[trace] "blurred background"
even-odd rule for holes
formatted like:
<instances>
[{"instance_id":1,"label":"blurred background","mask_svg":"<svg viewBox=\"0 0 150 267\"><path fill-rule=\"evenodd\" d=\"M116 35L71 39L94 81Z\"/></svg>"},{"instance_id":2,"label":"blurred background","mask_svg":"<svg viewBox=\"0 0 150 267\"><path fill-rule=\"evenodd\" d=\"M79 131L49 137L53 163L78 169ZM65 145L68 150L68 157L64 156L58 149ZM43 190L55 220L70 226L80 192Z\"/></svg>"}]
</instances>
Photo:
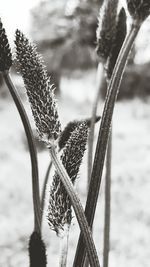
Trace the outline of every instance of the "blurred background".
<instances>
[{"instance_id":1,"label":"blurred background","mask_svg":"<svg viewBox=\"0 0 150 267\"><path fill-rule=\"evenodd\" d=\"M150 97L150 20L148 19L143 25L129 59L123 79L114 114L114 127L112 182L112 212L110 258L110 267L120 266L137 267L149 267L150 247L149 231L150 227L149 195L150 189L149 179L150 175ZM96 74L98 59L95 51L96 39L97 18L102 0L48 0L44 1L36 0L18 1L1 0L0 16L9 38L14 53L14 35L17 28L24 32L37 46L38 50L43 56L49 74L56 88L60 118L63 126L71 120L91 117L92 106L96 92ZM28 266L28 240L33 228L33 222L30 162L26 140L19 116L12 100L1 76L0 77L0 172L0 267L21 267ZM58 249L59 241L55 234L47 227L46 214L49 186L52 179L52 174L47 189L45 213L43 225L43 236L48 249L48 266L58 266L59 256ZM100 258L102 260L103 222L103 182L97 209L94 231L94 235ZM22 80L13 66L11 72L12 78L18 90L31 121L34 132L35 128ZM47 151L39 141L35 132L37 143L40 174L40 183L41 189L46 170L50 159ZM86 199L87 173L87 155L86 153L80 172L76 187L84 205ZM74 217L70 233L68 266L72 266L79 231L77 223ZM105 95L105 83L101 89L101 98L97 114L101 115L103 107L103 102ZM95 144L99 127L97 122L95 134ZM124 0L120 1L120 5L126 6ZM127 12L129 24L130 27L130 18Z\"/></svg>"}]
</instances>

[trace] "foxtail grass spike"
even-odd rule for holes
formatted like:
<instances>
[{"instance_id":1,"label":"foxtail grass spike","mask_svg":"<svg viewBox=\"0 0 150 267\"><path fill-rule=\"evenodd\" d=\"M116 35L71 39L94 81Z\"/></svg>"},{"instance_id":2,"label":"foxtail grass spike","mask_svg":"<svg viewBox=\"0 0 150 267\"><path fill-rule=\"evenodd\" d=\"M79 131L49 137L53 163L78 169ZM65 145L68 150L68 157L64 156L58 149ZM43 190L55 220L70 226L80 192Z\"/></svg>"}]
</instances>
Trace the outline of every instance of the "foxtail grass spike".
<instances>
[{"instance_id":1,"label":"foxtail grass spike","mask_svg":"<svg viewBox=\"0 0 150 267\"><path fill-rule=\"evenodd\" d=\"M7 36L5 32L5 28L4 30L3 25L0 19L0 71L3 72L9 70L12 64L12 56L11 51L8 40Z\"/></svg>"},{"instance_id":2,"label":"foxtail grass spike","mask_svg":"<svg viewBox=\"0 0 150 267\"><path fill-rule=\"evenodd\" d=\"M96 50L98 55L103 62L107 62L106 61L111 51L112 46L114 39L114 38L116 31L116 20L117 16L118 0L106 0L104 4L104 6L100 11L98 26L97 31L97 46Z\"/></svg>"},{"instance_id":3,"label":"foxtail grass spike","mask_svg":"<svg viewBox=\"0 0 150 267\"><path fill-rule=\"evenodd\" d=\"M136 20L140 22L143 22L150 14L150 1L148 0L127 0L127 4L130 15L132 16L134 20Z\"/></svg>"},{"instance_id":4,"label":"foxtail grass spike","mask_svg":"<svg viewBox=\"0 0 150 267\"><path fill-rule=\"evenodd\" d=\"M16 32L16 38L15 42L16 46L16 56L18 64L18 69L21 74L23 78L29 100L36 125L37 129L39 135L42 140L49 144L50 143L57 139L61 131L61 127L58 115L56 103L54 95L54 90L52 86L46 70L40 55L37 52L36 46L31 44L25 36L18 30Z\"/></svg>"},{"instance_id":5,"label":"foxtail grass spike","mask_svg":"<svg viewBox=\"0 0 150 267\"><path fill-rule=\"evenodd\" d=\"M114 42L112 49L112 50L108 59L107 65L106 68L107 77L108 81L110 79L118 56L121 48L125 39L127 31L126 17L126 13L124 8L122 8L119 13L116 29L116 34Z\"/></svg>"},{"instance_id":6,"label":"foxtail grass spike","mask_svg":"<svg viewBox=\"0 0 150 267\"><path fill-rule=\"evenodd\" d=\"M59 176L56 171L55 173L50 191L50 195L48 211L48 221L49 225L52 230L55 230L58 235L63 231L66 224L70 225L72 217L71 207L71 203L70 200L62 183L60 180ZM61 158L62 163L66 170L68 175L73 183L73 185L78 174L79 168L80 167L86 146L87 141L88 127L86 121L85 121L75 128L75 129L72 133L65 146L62 153Z\"/></svg>"},{"instance_id":7,"label":"foxtail grass spike","mask_svg":"<svg viewBox=\"0 0 150 267\"><path fill-rule=\"evenodd\" d=\"M45 245L39 233L38 233L34 231L31 235L30 237L29 244L29 251L30 267L45 267L47 266L47 262L46 249Z\"/></svg>"},{"instance_id":8,"label":"foxtail grass spike","mask_svg":"<svg viewBox=\"0 0 150 267\"><path fill-rule=\"evenodd\" d=\"M61 134L58 142L60 150L64 147L70 137L72 133L76 128L77 127L85 121L86 122L88 127L90 127L91 121L91 120L89 117L88 119L82 120L75 120L68 123L64 129ZM100 120L100 116L96 116L95 123L99 121Z\"/></svg>"}]
</instances>

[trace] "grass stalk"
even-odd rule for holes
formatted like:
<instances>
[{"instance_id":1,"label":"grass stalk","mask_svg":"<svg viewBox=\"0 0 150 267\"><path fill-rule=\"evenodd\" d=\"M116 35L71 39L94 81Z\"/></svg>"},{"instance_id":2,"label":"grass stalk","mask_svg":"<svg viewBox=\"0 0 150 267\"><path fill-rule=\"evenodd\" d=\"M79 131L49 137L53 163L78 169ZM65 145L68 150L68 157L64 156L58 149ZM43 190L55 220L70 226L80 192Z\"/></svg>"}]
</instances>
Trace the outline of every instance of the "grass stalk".
<instances>
[{"instance_id":1,"label":"grass stalk","mask_svg":"<svg viewBox=\"0 0 150 267\"><path fill-rule=\"evenodd\" d=\"M29 148L31 162L32 176L32 184L33 196L34 216L34 231L40 234L41 232L41 215L40 202L39 185L38 166L37 157L37 153L34 141L34 139L32 131L26 112L18 94L16 89L13 84L8 71L3 71L3 76L8 88L17 108L21 118L23 124L27 139Z\"/></svg>"},{"instance_id":2,"label":"grass stalk","mask_svg":"<svg viewBox=\"0 0 150 267\"><path fill-rule=\"evenodd\" d=\"M107 146L113 113L114 107L120 86L120 85L128 57L136 37L139 31L141 24L133 24L130 31L124 42L124 43L120 52L108 87L105 104L100 127L96 150L91 178L88 195L86 204L85 213L89 226L92 228L97 202L98 197L101 183L102 176L106 150ZM83 266L85 257L85 250L83 240L81 234L80 236L73 266L78 267Z\"/></svg>"},{"instance_id":3,"label":"grass stalk","mask_svg":"<svg viewBox=\"0 0 150 267\"><path fill-rule=\"evenodd\" d=\"M92 168L93 156L93 150L94 136L95 124L97 109L98 104L100 97L100 92L101 86L103 75L103 66L100 62L98 65L97 71L96 84L96 93L94 102L92 108L91 123L89 131L88 144L88 184L87 188L89 187L91 175Z\"/></svg>"},{"instance_id":4,"label":"grass stalk","mask_svg":"<svg viewBox=\"0 0 150 267\"><path fill-rule=\"evenodd\" d=\"M105 193L104 191L105 196L104 213L104 239L103 256L103 267L108 267L109 261L110 240L110 226L111 208L111 172L112 154L112 129L111 129L109 138L108 142L107 151L106 162L106 166L105 185Z\"/></svg>"},{"instance_id":5,"label":"grass stalk","mask_svg":"<svg viewBox=\"0 0 150 267\"><path fill-rule=\"evenodd\" d=\"M67 262L68 248L69 232L69 227L70 229L69 225L66 225L66 227L65 232L61 238L61 243L60 256L59 267L65 267L67 266Z\"/></svg>"},{"instance_id":6,"label":"grass stalk","mask_svg":"<svg viewBox=\"0 0 150 267\"><path fill-rule=\"evenodd\" d=\"M44 179L43 188L42 186L41 201L41 225L42 223L43 216L44 210L45 202L46 188L48 181L50 173L52 166L52 162L50 161L49 165L48 165Z\"/></svg>"},{"instance_id":7,"label":"grass stalk","mask_svg":"<svg viewBox=\"0 0 150 267\"><path fill-rule=\"evenodd\" d=\"M91 231L87 223L87 222L82 205L81 204L80 200L77 195L75 191L68 175L59 158L58 157L54 146L50 146L49 149L52 160L53 163L65 188L69 196L76 215L84 240L88 255L90 264L93 267L99 267L100 265L98 258Z\"/></svg>"}]
</instances>

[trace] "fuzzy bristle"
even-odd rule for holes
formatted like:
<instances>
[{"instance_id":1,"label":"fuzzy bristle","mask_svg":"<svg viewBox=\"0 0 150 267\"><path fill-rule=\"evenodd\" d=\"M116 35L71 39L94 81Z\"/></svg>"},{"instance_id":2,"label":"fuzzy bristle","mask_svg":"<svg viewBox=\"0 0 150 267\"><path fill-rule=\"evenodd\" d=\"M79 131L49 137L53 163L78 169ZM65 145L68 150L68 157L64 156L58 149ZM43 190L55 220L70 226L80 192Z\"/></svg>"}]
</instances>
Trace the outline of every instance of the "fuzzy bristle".
<instances>
[{"instance_id":1,"label":"fuzzy bristle","mask_svg":"<svg viewBox=\"0 0 150 267\"><path fill-rule=\"evenodd\" d=\"M150 14L150 1L148 0L127 0L127 4L129 12L133 18L134 20L138 20L140 22L144 21Z\"/></svg>"},{"instance_id":2,"label":"fuzzy bristle","mask_svg":"<svg viewBox=\"0 0 150 267\"><path fill-rule=\"evenodd\" d=\"M47 262L46 249L45 245L39 233L38 233L34 231L31 235L30 237L29 244L29 251L30 267L45 267L47 266Z\"/></svg>"},{"instance_id":3,"label":"fuzzy bristle","mask_svg":"<svg viewBox=\"0 0 150 267\"><path fill-rule=\"evenodd\" d=\"M5 28L4 30L3 25L0 19L0 71L3 72L9 70L12 64L12 56L11 51L8 40L7 36L5 32Z\"/></svg>"},{"instance_id":4,"label":"fuzzy bristle","mask_svg":"<svg viewBox=\"0 0 150 267\"><path fill-rule=\"evenodd\" d=\"M51 140L56 140L61 132L61 127L58 115L54 93L51 83L41 57L37 52L36 46L31 44L25 36L18 30L16 32L16 38L15 42L16 46L16 56L18 64L18 69L22 76L24 81L25 86L29 100L36 125L40 138L47 143Z\"/></svg>"},{"instance_id":5,"label":"fuzzy bristle","mask_svg":"<svg viewBox=\"0 0 150 267\"><path fill-rule=\"evenodd\" d=\"M56 172L53 178L52 187L51 185L50 191L50 195L48 211L48 223L51 229L57 231L55 232L59 235L61 231L63 231L66 224L70 225L72 217L71 204L70 200L62 183L57 172ZM81 164L82 160L86 147L88 130L88 126L86 122L84 122L77 126L76 128L71 134L71 135L64 148L62 153L61 158L62 163L66 170L73 184L74 184L76 178L78 174L79 168Z\"/></svg>"}]
</instances>

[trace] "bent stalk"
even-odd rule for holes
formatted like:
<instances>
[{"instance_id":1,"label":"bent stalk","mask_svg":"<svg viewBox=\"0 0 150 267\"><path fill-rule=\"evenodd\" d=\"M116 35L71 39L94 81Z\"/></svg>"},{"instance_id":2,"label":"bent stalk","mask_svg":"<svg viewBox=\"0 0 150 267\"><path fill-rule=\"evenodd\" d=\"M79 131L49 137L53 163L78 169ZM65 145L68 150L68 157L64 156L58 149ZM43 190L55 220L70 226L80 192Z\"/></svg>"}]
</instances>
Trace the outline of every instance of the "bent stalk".
<instances>
[{"instance_id":1,"label":"bent stalk","mask_svg":"<svg viewBox=\"0 0 150 267\"><path fill-rule=\"evenodd\" d=\"M29 148L31 162L32 174L32 184L33 196L34 216L34 231L40 233L41 233L41 216L40 203L39 184L38 170L37 153L34 141L34 139L31 127L25 110L18 94L15 87L14 86L9 75L8 71L4 71L6 72L3 72L3 76L7 85L11 95L14 101L19 113L23 124L27 139Z\"/></svg>"}]
</instances>

